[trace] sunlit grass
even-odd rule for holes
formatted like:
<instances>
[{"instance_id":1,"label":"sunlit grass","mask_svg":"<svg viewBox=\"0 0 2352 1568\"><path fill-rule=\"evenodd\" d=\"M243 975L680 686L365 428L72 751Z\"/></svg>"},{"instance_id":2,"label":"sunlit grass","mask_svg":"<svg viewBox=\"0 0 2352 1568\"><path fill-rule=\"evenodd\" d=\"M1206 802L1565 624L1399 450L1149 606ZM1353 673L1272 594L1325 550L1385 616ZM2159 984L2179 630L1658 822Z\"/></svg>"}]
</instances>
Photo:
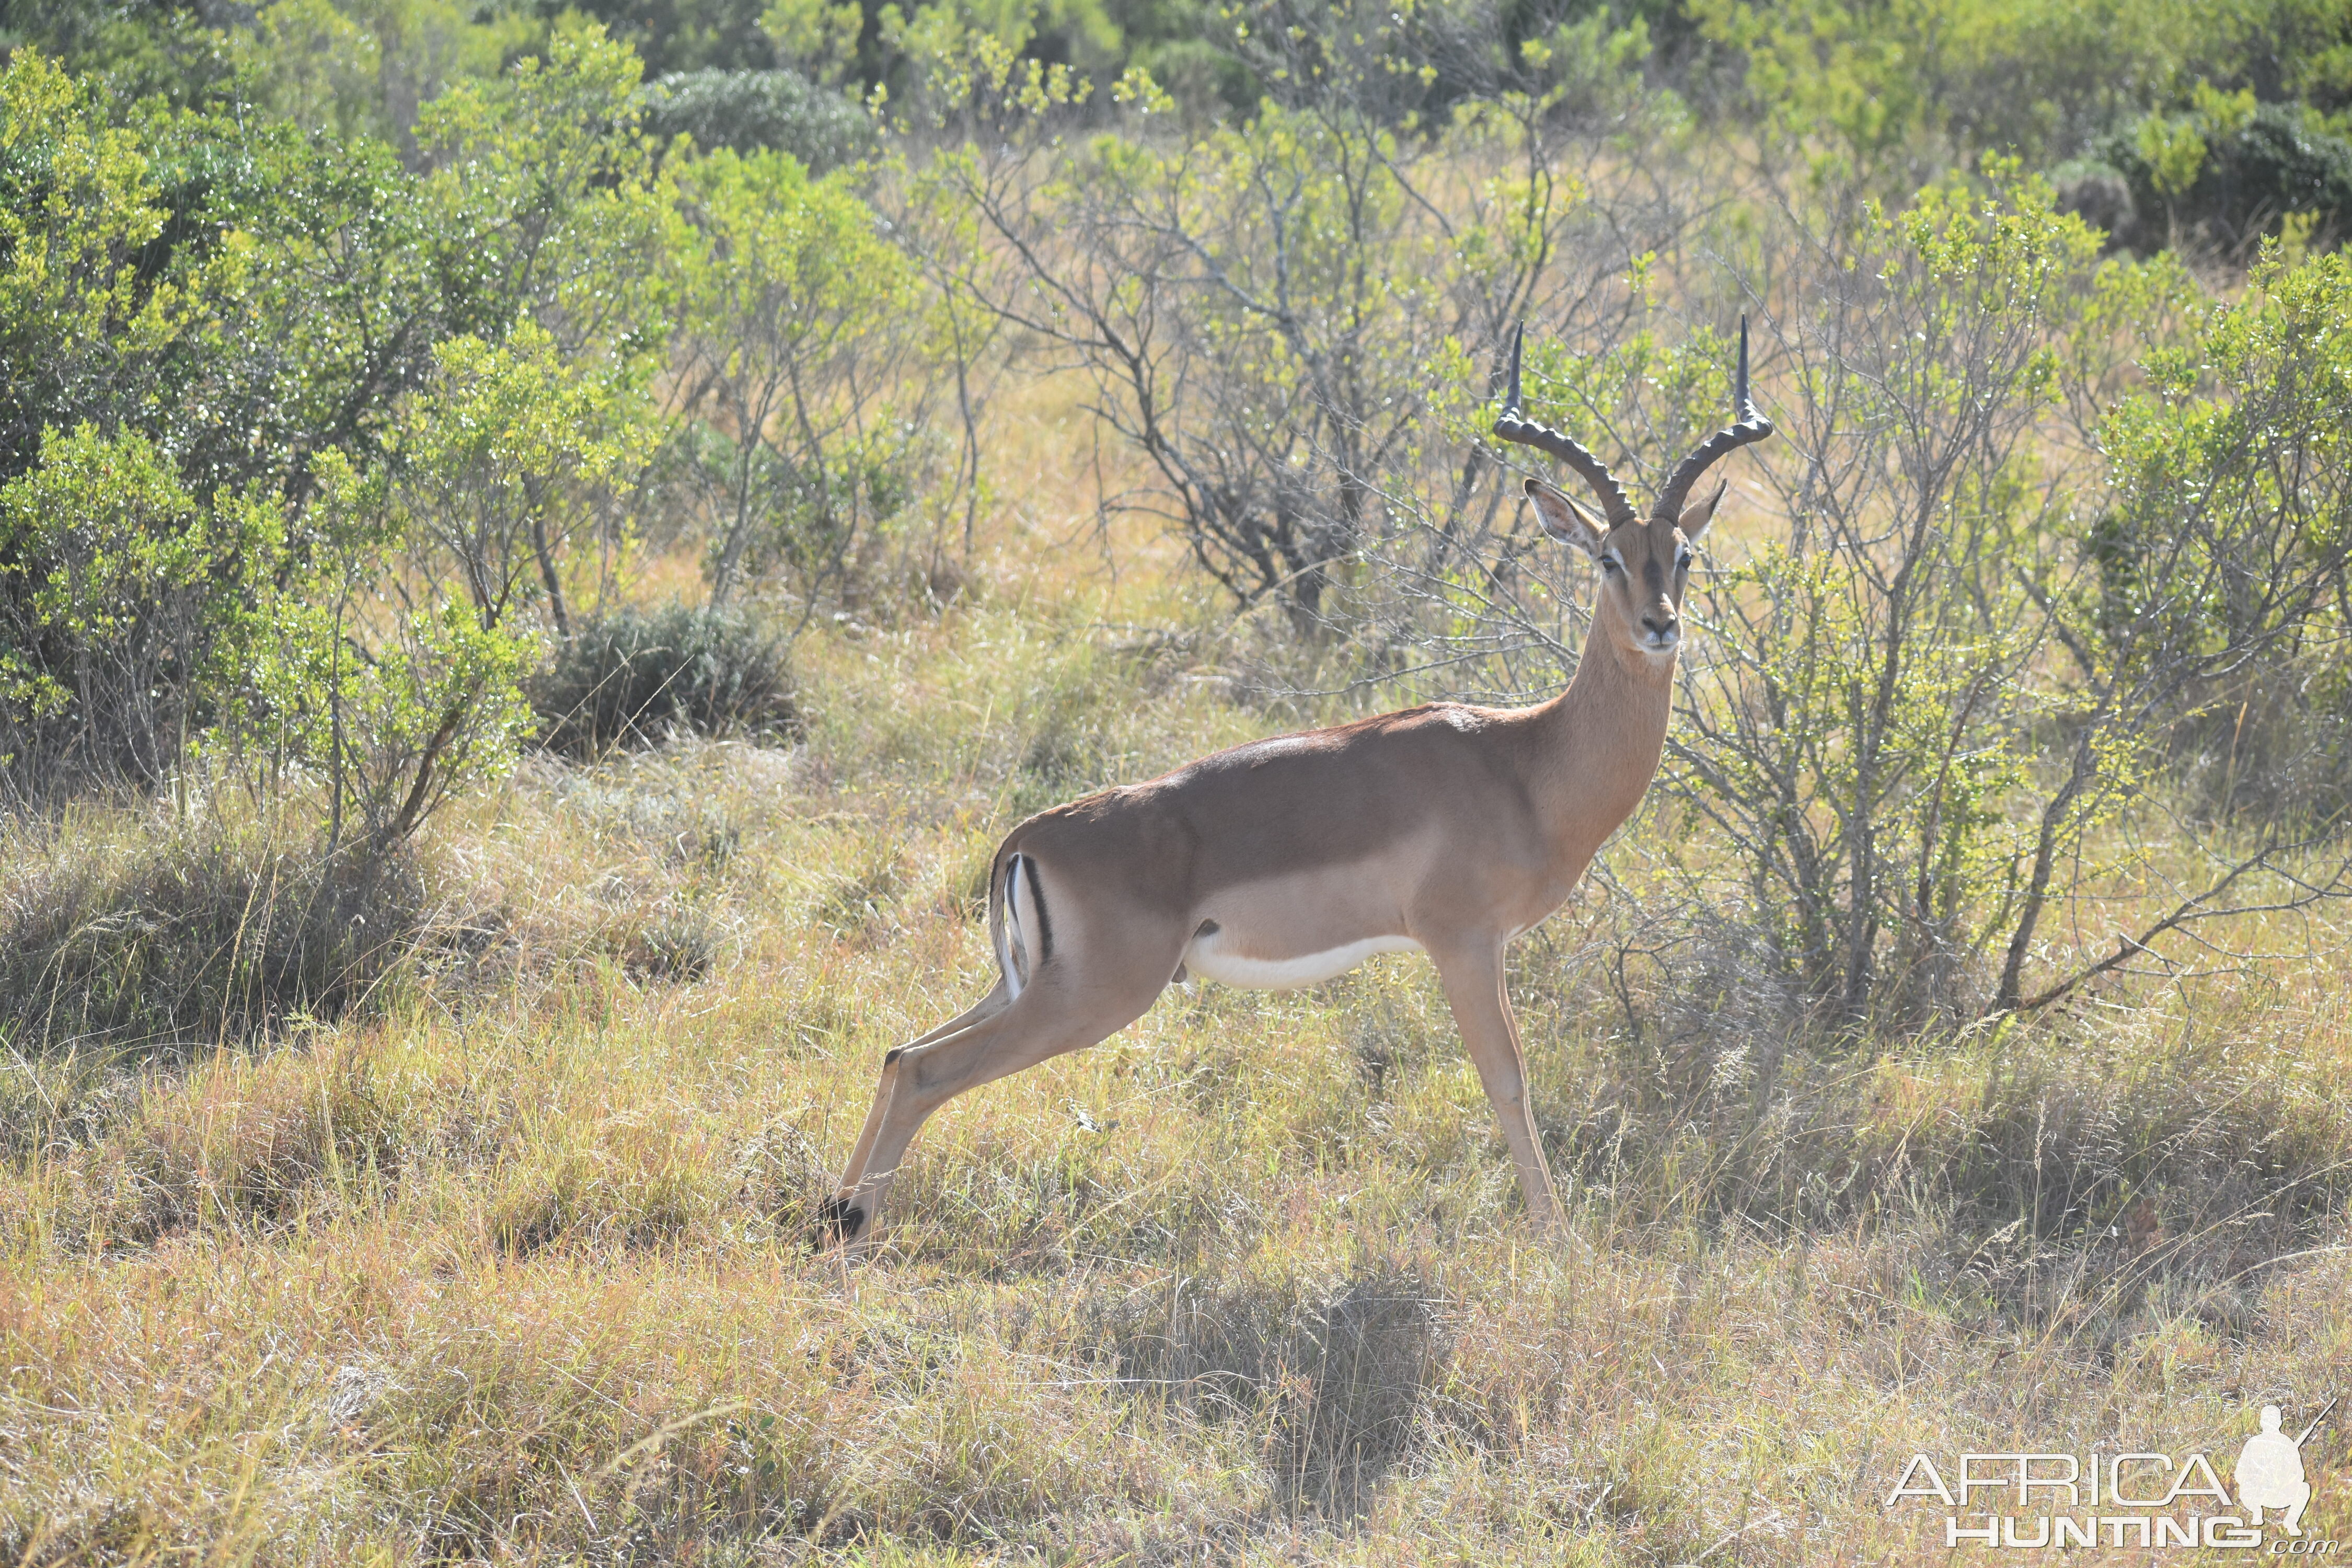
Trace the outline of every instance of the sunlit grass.
<instances>
[{"instance_id":1,"label":"sunlit grass","mask_svg":"<svg viewBox=\"0 0 2352 1568\"><path fill-rule=\"evenodd\" d=\"M2343 1207L2352 1142L2347 961L2270 964L2178 987L2118 986L2055 1020L1865 1042L1706 1013L1637 964L1621 990L1611 905L1590 890L1518 950L1516 976L1542 1124L1573 1220L1557 1239L1531 1234L1491 1118L1424 963L1396 957L1297 995L1178 989L1120 1037L950 1105L916 1142L871 1261L809 1252L810 1221L858 1130L881 1053L968 1004L992 977L976 908L992 846L1021 814L1340 707L1236 707L1199 647L1223 626L1146 572L1118 583L1078 561L988 577L946 614L824 624L795 649L806 737L792 748L693 742L575 767L543 758L437 823L422 869L436 898L417 955L365 1010L148 1058L22 1046L0 1061L10 1152L0 1184L0 1562L791 1561L818 1552L862 1562L1874 1562L1941 1551L1940 1517L1880 1506L1913 1450L2228 1447L2263 1397L2312 1400L2352 1375ZM79 853L129 858L184 830L128 813L26 839L0 878L24 890ZM2320 1536L2352 1526L2342 1437L2313 1441Z\"/></svg>"}]
</instances>

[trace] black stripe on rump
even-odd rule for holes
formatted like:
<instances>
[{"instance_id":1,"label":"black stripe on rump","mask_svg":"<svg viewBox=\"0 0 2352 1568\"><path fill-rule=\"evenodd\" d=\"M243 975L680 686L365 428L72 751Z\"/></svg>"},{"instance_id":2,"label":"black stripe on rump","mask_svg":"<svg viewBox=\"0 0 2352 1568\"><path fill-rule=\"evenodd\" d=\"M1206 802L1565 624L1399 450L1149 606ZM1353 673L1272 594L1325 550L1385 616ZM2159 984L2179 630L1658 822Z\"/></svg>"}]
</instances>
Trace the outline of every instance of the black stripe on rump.
<instances>
[{"instance_id":1,"label":"black stripe on rump","mask_svg":"<svg viewBox=\"0 0 2352 1568\"><path fill-rule=\"evenodd\" d=\"M1005 859L1001 869L1001 879L994 896L1000 900L1001 918L998 960L1014 996L1028 983L1026 953L1017 895L1021 879L1021 857L1015 853Z\"/></svg>"}]
</instances>

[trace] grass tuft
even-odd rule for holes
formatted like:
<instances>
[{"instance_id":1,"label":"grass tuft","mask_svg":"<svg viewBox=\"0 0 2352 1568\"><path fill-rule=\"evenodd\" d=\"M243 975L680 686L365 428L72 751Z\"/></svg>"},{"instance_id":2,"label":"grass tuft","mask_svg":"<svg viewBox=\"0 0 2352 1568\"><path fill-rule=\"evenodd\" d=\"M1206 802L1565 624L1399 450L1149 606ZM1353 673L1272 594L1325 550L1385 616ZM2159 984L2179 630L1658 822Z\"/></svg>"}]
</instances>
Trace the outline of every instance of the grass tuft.
<instances>
[{"instance_id":1,"label":"grass tuft","mask_svg":"<svg viewBox=\"0 0 2352 1568\"><path fill-rule=\"evenodd\" d=\"M337 1019L370 996L411 952L423 928L426 900L420 876L405 862L371 868L320 854L314 837L210 812L184 820L130 813L86 814L52 824L17 824L8 830L0 873L0 1039L26 1058L75 1051L163 1057L265 1035L296 1018Z\"/></svg>"},{"instance_id":2,"label":"grass tuft","mask_svg":"<svg viewBox=\"0 0 2352 1568\"><path fill-rule=\"evenodd\" d=\"M594 756L618 747L650 745L672 734L790 736L801 726L783 640L743 615L674 604L649 611L625 605L604 612L559 644L551 666L530 683L529 695L540 721L541 743L552 751L573 757Z\"/></svg>"}]
</instances>

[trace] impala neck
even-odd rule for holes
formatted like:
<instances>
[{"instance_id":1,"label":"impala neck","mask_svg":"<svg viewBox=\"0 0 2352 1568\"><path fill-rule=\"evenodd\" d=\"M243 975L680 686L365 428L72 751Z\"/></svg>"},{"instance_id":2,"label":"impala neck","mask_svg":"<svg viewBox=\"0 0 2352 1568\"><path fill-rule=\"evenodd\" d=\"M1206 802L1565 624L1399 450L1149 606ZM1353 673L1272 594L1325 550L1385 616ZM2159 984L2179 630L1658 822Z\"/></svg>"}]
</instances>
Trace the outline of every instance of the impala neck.
<instances>
[{"instance_id":1,"label":"impala neck","mask_svg":"<svg viewBox=\"0 0 2352 1568\"><path fill-rule=\"evenodd\" d=\"M1549 797L1556 827L1572 853L1589 853L1635 809L1658 768L1671 709L1675 660L1629 655L1602 627L1596 616L1573 679L1566 690L1544 705L1539 721L1549 734L1555 763L1542 793Z\"/></svg>"}]
</instances>

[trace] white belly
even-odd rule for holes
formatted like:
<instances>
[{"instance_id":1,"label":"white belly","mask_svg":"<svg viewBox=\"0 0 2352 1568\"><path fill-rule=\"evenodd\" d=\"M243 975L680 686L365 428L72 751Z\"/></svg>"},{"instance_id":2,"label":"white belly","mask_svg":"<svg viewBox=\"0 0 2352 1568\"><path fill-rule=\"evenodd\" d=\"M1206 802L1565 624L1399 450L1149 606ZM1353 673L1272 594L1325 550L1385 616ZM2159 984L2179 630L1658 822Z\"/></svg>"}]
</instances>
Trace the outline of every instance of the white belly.
<instances>
[{"instance_id":1,"label":"white belly","mask_svg":"<svg viewBox=\"0 0 2352 1568\"><path fill-rule=\"evenodd\" d=\"M1231 985L1265 989L1286 989L1310 984L1339 975L1377 953L1423 951L1420 943L1408 936L1395 935L1376 936L1321 952L1276 960L1252 958L1220 950L1227 933L1221 931L1196 938L1186 951L1183 962L1188 971Z\"/></svg>"}]
</instances>

